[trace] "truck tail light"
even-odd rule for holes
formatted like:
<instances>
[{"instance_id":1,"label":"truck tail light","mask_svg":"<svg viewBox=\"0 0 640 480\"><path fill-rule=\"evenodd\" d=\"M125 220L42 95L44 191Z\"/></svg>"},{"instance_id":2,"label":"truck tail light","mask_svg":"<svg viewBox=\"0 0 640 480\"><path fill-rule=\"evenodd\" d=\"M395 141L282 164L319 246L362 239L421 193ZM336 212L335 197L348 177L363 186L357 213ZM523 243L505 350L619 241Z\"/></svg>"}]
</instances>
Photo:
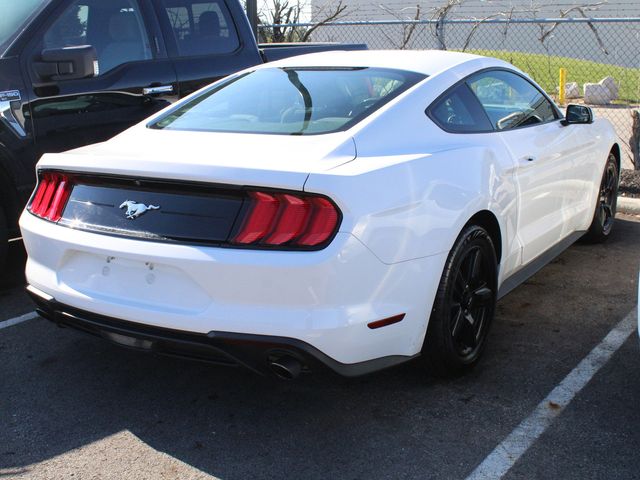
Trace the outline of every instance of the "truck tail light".
<instances>
[{"instance_id":1,"label":"truck tail light","mask_svg":"<svg viewBox=\"0 0 640 480\"><path fill-rule=\"evenodd\" d=\"M33 214L41 218L56 222L61 218L62 214L70 195L72 188L72 184L71 180L68 176L58 173L46 172L41 175L39 183L32 201L27 209Z\"/></svg>"},{"instance_id":2,"label":"truck tail light","mask_svg":"<svg viewBox=\"0 0 640 480\"><path fill-rule=\"evenodd\" d=\"M325 245L333 236L336 232L340 217L337 207L330 201L324 197L286 193L281 193L249 191L250 205L238 231L231 239L232 243L238 245L276 247L280 246L289 248L294 247L311 248Z\"/></svg>"}]
</instances>

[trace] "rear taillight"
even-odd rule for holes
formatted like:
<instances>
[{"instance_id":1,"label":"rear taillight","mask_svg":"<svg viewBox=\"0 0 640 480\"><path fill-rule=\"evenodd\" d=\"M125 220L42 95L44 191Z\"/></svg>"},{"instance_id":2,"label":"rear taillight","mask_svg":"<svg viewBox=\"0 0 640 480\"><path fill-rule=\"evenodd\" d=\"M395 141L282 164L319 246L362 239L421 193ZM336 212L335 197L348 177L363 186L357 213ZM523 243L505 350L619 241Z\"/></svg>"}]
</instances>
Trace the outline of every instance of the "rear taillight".
<instances>
[{"instance_id":1,"label":"rear taillight","mask_svg":"<svg viewBox=\"0 0 640 480\"><path fill-rule=\"evenodd\" d=\"M39 183L32 201L28 207L30 212L37 216L51 221L56 222L61 218L62 214L70 195L72 188L72 183L69 177L60 173L46 172L41 175Z\"/></svg>"},{"instance_id":2,"label":"rear taillight","mask_svg":"<svg viewBox=\"0 0 640 480\"><path fill-rule=\"evenodd\" d=\"M322 246L327 243L336 232L340 217L338 210L332 202L325 198L316 196L287 193L253 191L249 193L250 205L238 231L232 238L231 242L238 245L248 245L274 247L294 247L310 248Z\"/></svg>"}]
</instances>

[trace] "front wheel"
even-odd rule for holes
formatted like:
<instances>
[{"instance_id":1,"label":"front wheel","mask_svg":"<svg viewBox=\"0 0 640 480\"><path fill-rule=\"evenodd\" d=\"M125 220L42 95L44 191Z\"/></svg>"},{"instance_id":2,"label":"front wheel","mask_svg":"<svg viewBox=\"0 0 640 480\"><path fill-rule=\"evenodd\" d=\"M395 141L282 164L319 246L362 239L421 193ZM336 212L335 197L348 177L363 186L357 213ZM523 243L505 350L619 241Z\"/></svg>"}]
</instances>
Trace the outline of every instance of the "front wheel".
<instances>
[{"instance_id":1,"label":"front wheel","mask_svg":"<svg viewBox=\"0 0 640 480\"><path fill-rule=\"evenodd\" d=\"M616 159L614 155L610 153L607 160L603 174L599 191L599 195L592 222L584 238L587 242L598 243L604 242L610 235L614 226L617 203L617 199L619 183L619 173Z\"/></svg>"},{"instance_id":2,"label":"front wheel","mask_svg":"<svg viewBox=\"0 0 640 480\"><path fill-rule=\"evenodd\" d=\"M488 332L495 313L497 282L497 263L494 245L487 231L479 226L469 226L462 231L450 253L443 272L432 310L422 352L428 370L435 375L448 377L460 375L473 367L478 361L485 347Z\"/></svg>"},{"instance_id":3,"label":"front wheel","mask_svg":"<svg viewBox=\"0 0 640 480\"><path fill-rule=\"evenodd\" d=\"M6 255L8 248L8 226L5 214L1 204L0 207L0 270L3 270L5 267Z\"/></svg>"}]
</instances>

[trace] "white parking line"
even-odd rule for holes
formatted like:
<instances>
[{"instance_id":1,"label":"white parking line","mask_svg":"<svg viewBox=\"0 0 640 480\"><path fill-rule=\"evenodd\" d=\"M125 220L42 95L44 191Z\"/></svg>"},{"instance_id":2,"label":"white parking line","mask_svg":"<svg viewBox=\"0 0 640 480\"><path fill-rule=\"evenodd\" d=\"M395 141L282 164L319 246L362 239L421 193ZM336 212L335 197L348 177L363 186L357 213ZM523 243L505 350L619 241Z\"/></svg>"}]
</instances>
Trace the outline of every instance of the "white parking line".
<instances>
[{"instance_id":1,"label":"white parking line","mask_svg":"<svg viewBox=\"0 0 640 480\"><path fill-rule=\"evenodd\" d=\"M31 312L5 321L0 321L0 330L34 319L38 317L38 314L35 312Z\"/></svg>"},{"instance_id":2,"label":"white parking line","mask_svg":"<svg viewBox=\"0 0 640 480\"><path fill-rule=\"evenodd\" d=\"M522 423L485 458L483 462L468 476L466 480L501 479L517 461L534 443L546 430L572 400L586 385L624 343L635 330L637 319L635 308L621 321L609 333L550 393Z\"/></svg>"}]
</instances>

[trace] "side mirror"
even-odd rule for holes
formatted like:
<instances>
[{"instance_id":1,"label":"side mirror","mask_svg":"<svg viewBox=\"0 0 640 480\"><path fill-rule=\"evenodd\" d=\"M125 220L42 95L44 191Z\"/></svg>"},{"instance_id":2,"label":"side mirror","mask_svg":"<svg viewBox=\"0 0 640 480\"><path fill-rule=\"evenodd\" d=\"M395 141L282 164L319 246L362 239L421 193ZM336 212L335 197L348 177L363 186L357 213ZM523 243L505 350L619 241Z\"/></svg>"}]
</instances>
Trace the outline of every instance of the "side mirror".
<instances>
[{"instance_id":1,"label":"side mirror","mask_svg":"<svg viewBox=\"0 0 640 480\"><path fill-rule=\"evenodd\" d=\"M571 104L567 106L565 119L561 121L562 125L566 126L572 124L588 124L593 123L593 113L590 107L587 107L583 105Z\"/></svg>"},{"instance_id":2,"label":"side mirror","mask_svg":"<svg viewBox=\"0 0 640 480\"><path fill-rule=\"evenodd\" d=\"M87 45L44 50L41 54L41 61L34 63L34 69L39 78L44 81L56 81L82 79L92 77L97 74L97 54L94 47Z\"/></svg>"}]
</instances>

